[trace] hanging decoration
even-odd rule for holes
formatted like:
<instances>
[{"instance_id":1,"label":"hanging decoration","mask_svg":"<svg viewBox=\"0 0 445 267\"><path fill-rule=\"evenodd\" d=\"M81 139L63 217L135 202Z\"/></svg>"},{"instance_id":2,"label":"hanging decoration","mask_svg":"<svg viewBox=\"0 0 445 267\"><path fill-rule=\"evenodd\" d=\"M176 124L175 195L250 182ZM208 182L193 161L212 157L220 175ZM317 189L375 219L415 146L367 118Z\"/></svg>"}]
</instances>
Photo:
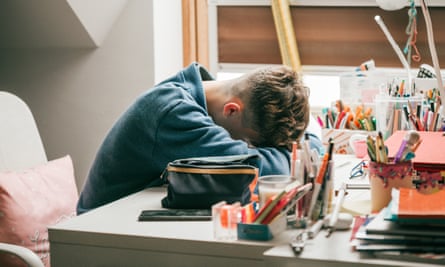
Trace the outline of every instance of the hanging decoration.
<instances>
[{"instance_id":1,"label":"hanging decoration","mask_svg":"<svg viewBox=\"0 0 445 267\"><path fill-rule=\"evenodd\" d=\"M403 51L407 58L409 65L411 65L411 59L416 62L420 62L421 58L421 56L418 49L416 44L417 40L417 11L414 0L410 0L410 7L408 11L409 20L405 31L408 36L408 39L405 46Z\"/></svg>"}]
</instances>

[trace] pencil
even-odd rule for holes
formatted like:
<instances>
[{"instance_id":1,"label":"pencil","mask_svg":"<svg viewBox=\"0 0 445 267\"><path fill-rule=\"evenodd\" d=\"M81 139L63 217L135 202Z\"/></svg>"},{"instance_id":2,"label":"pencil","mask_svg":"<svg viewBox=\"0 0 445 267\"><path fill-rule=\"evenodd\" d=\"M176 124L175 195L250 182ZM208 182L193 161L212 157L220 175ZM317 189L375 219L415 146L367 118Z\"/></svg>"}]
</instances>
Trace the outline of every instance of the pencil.
<instances>
[{"instance_id":1,"label":"pencil","mask_svg":"<svg viewBox=\"0 0 445 267\"><path fill-rule=\"evenodd\" d=\"M405 95L404 94L404 85L405 81L403 79L400 85L398 94L401 96Z\"/></svg>"},{"instance_id":2,"label":"pencil","mask_svg":"<svg viewBox=\"0 0 445 267\"><path fill-rule=\"evenodd\" d=\"M422 139L419 139L413 146L411 150L413 151L411 152L415 152L422 142Z\"/></svg>"},{"instance_id":3,"label":"pencil","mask_svg":"<svg viewBox=\"0 0 445 267\"><path fill-rule=\"evenodd\" d=\"M371 160L372 161L376 161L376 155L374 142L373 138L369 135L368 134L367 141L367 146L368 154Z\"/></svg>"},{"instance_id":4,"label":"pencil","mask_svg":"<svg viewBox=\"0 0 445 267\"><path fill-rule=\"evenodd\" d=\"M388 160L387 155L386 148L384 144L382 133L383 132L379 131L377 136L378 144L380 155L380 159L382 163L387 163Z\"/></svg>"}]
</instances>

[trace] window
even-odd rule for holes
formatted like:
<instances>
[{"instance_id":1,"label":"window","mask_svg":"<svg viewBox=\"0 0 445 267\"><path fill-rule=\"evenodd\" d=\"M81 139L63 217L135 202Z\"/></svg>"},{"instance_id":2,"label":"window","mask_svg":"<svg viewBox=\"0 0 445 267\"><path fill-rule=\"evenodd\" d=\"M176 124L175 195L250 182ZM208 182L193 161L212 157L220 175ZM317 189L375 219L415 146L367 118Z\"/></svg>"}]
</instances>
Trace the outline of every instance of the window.
<instances>
[{"instance_id":1,"label":"window","mask_svg":"<svg viewBox=\"0 0 445 267\"><path fill-rule=\"evenodd\" d=\"M307 74L303 76L304 83L310 88L310 96L309 101L311 105L313 113L320 113L322 107L327 107L331 105L333 100L339 99L340 95L340 79L338 75L327 75ZM223 70L217 73L216 79L221 80L229 79L237 77L241 75L247 71L247 69L242 69L238 68L225 71ZM256 66L251 66L252 68Z\"/></svg>"},{"instance_id":2,"label":"window","mask_svg":"<svg viewBox=\"0 0 445 267\"><path fill-rule=\"evenodd\" d=\"M305 81L311 89L311 103L313 107L325 105L339 98L339 74L350 71L363 62L373 58L378 68L388 68L400 73L402 66L397 56L381 30L374 20L375 15L381 16L394 38L402 49L409 37L405 33L408 21L407 8L396 11L385 11L377 7L374 0L291 0L291 14ZM260 64L281 64L281 58L270 2L265 0L183 0L183 3L201 3L201 9L197 10L193 17L195 22L207 20L208 29L195 31L196 35L201 36L197 50L208 54L201 62L220 77L227 77L227 73L241 73L247 68ZM429 3L439 61L445 64L445 28L441 27L445 22L445 3L440 0L430 0ZM418 11L417 22L417 45L423 59L419 62L412 62L412 68L418 68L421 63L432 64L427 41L425 22L420 7L416 7ZM190 63L185 60L184 65Z\"/></svg>"}]
</instances>

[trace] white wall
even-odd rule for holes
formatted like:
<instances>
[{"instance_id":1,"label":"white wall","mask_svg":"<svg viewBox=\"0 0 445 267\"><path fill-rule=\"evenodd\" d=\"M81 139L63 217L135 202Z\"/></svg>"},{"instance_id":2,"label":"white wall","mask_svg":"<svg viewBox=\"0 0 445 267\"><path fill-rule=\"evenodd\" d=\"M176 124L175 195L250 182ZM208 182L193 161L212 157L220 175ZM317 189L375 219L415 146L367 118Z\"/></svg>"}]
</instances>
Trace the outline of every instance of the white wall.
<instances>
[{"instance_id":1,"label":"white wall","mask_svg":"<svg viewBox=\"0 0 445 267\"><path fill-rule=\"evenodd\" d=\"M182 19L181 0L158 0L153 2L153 15L155 24L154 31L154 54L154 64L156 67L154 70L155 80L155 84L174 74L182 67L183 50L182 49Z\"/></svg>"},{"instance_id":2,"label":"white wall","mask_svg":"<svg viewBox=\"0 0 445 267\"><path fill-rule=\"evenodd\" d=\"M169 2L169 6L177 16L181 1L177 0L162 1L130 0L99 48L21 48L0 49L0 89L15 93L25 100L30 106L35 116L49 159L54 159L69 153L73 158L78 188L82 187L88 171L99 146L107 132L118 117L135 98L154 84L156 75L160 78L165 74L175 73L182 65L182 56L177 56L177 50L182 50L181 32L181 24L176 24L176 27L157 24L155 17L164 16L164 20L170 16L169 9L165 7L155 11L165 13L154 16L154 2ZM155 33L154 27L163 27L163 36L161 40L168 43L169 51L155 50L155 45L163 47ZM20 25L16 25L16 30L20 31ZM165 56L168 60L160 60ZM173 23L178 23L176 17Z\"/></svg>"},{"instance_id":3,"label":"white wall","mask_svg":"<svg viewBox=\"0 0 445 267\"><path fill-rule=\"evenodd\" d=\"M67 2L74 11L77 17L91 37L97 46L101 45L104 40L107 36L113 25L113 23L120 14L123 7L127 6L128 0L115 0L111 1L107 0L90 0L86 1L82 0L67 0Z\"/></svg>"}]
</instances>

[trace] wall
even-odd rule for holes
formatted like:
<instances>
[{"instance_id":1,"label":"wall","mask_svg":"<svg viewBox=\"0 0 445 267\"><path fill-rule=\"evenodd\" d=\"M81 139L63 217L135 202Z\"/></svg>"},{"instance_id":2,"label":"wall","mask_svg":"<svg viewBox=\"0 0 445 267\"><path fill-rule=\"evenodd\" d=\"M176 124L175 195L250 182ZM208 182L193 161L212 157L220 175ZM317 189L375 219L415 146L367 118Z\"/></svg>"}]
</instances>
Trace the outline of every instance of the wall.
<instances>
[{"instance_id":1,"label":"wall","mask_svg":"<svg viewBox=\"0 0 445 267\"><path fill-rule=\"evenodd\" d=\"M154 47L154 64L156 67L154 70L154 81L157 83L163 80L171 75L176 73L178 69L182 66L183 53L182 44L182 17L181 0L159 0L157 1L153 1L153 15L155 24L153 36L157 37L153 39Z\"/></svg>"},{"instance_id":2,"label":"wall","mask_svg":"<svg viewBox=\"0 0 445 267\"><path fill-rule=\"evenodd\" d=\"M155 55L160 58L171 50L182 49L180 16L173 19L169 27L165 27L161 39L168 44L165 48L159 44L155 47L154 42L158 37L154 35L154 27L161 27L154 17L154 4L162 1L130 0L125 7L99 48L32 48L0 48L0 90L9 91L18 95L28 103L35 116L49 159L54 159L69 153L73 159L78 188L81 189L96 152L104 137L117 118L135 98L155 83L155 70L160 68L156 75L160 78L178 70L182 65L182 56L164 61L155 61ZM180 0L169 1L169 5L174 14L180 14ZM159 8L156 12L168 12L167 8ZM20 31L20 25L15 25L15 30ZM170 12L163 16L171 16ZM176 48L171 44L177 44Z\"/></svg>"}]
</instances>

